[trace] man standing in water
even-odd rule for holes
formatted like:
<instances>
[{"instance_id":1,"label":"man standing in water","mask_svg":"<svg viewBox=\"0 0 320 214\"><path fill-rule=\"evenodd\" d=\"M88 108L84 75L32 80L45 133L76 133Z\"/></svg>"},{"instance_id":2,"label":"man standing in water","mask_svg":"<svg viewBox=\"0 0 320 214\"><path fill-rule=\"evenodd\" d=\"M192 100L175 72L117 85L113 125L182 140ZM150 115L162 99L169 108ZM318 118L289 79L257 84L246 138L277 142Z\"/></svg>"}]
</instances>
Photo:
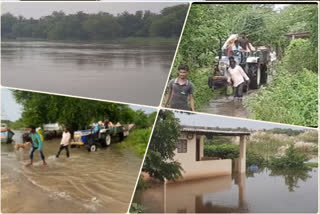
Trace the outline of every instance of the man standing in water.
<instances>
[{"instance_id":1,"label":"man standing in water","mask_svg":"<svg viewBox=\"0 0 320 214\"><path fill-rule=\"evenodd\" d=\"M59 150L56 156L56 158L58 158L62 150L65 149L66 151L66 155L69 159L70 156L69 151L69 144L71 139L71 135L69 130L68 128L64 128L64 132L63 132L61 141Z\"/></svg>"},{"instance_id":2,"label":"man standing in water","mask_svg":"<svg viewBox=\"0 0 320 214\"><path fill-rule=\"evenodd\" d=\"M241 67L242 66L236 65L236 63L234 57L230 57L229 59L230 63L230 67L228 69L227 74L228 78L227 80L229 84L232 84L234 91L234 100L238 99L240 101L242 100L243 92L244 81L249 81L249 77L246 74Z\"/></svg>"},{"instance_id":3,"label":"man standing in water","mask_svg":"<svg viewBox=\"0 0 320 214\"><path fill-rule=\"evenodd\" d=\"M178 78L174 79L170 81L168 86L169 88L169 92L168 97L166 101L166 105L167 107L170 102L170 107L172 108L184 110L189 110L194 111L194 100L193 95L194 85L187 79L188 67L181 64L178 68Z\"/></svg>"},{"instance_id":4,"label":"man standing in water","mask_svg":"<svg viewBox=\"0 0 320 214\"><path fill-rule=\"evenodd\" d=\"M28 167L33 165L33 155L36 150L38 150L40 151L40 155L43 162L43 165L46 166L47 164L45 160L45 157L42 150L42 143L40 135L36 132L36 130L35 126L30 126L29 137L30 137L32 142L32 146L30 152L30 163L26 165Z\"/></svg>"}]
</instances>

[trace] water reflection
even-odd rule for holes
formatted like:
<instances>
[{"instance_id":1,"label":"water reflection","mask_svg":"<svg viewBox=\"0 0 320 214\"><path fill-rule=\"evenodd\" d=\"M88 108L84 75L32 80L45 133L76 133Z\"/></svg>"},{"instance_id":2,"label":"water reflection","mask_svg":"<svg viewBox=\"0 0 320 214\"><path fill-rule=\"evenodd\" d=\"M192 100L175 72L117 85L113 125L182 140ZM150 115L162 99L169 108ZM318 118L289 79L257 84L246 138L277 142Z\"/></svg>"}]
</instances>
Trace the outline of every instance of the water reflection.
<instances>
[{"instance_id":1,"label":"water reflection","mask_svg":"<svg viewBox=\"0 0 320 214\"><path fill-rule=\"evenodd\" d=\"M296 171L272 171L266 168L261 169L254 173L240 174L234 173L233 176L224 176L192 181L171 183L164 185L157 185L135 195L135 201L146 207L146 212L191 213L226 213L235 212L239 213L248 212L285 212L289 213L296 212L308 213L316 212L318 207L317 186L318 173L316 167L312 170Z\"/></svg>"}]
</instances>

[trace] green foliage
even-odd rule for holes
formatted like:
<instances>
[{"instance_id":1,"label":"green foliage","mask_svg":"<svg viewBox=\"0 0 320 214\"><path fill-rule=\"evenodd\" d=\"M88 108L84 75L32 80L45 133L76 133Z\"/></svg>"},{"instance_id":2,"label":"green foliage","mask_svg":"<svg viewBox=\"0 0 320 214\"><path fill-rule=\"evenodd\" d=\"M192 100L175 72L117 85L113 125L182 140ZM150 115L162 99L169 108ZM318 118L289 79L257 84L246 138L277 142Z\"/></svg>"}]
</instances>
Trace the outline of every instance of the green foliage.
<instances>
[{"instance_id":1,"label":"green foliage","mask_svg":"<svg viewBox=\"0 0 320 214\"><path fill-rule=\"evenodd\" d=\"M306 126L317 126L318 120L318 89L317 74L308 70L304 69L302 71L295 73L289 72L280 66L277 73L269 87L263 89L253 96L249 97L247 105L253 114L252 117L253 119L277 122L297 125Z\"/></svg>"},{"instance_id":2,"label":"green foliage","mask_svg":"<svg viewBox=\"0 0 320 214\"><path fill-rule=\"evenodd\" d=\"M134 123L135 121L139 121L139 126L142 127L149 127L151 123L151 119L148 118L140 122L138 117L140 116L145 117L141 111L137 113L126 105L90 100L60 96L38 93L14 90L13 93L15 99L17 103L21 104L23 108L21 122L27 125L43 126L41 125L52 122L57 122L74 130L82 129L86 129L91 122L95 121L103 121L105 117L114 122L127 123ZM144 121L147 125L142 125Z\"/></svg>"},{"instance_id":3,"label":"green foliage","mask_svg":"<svg viewBox=\"0 0 320 214\"><path fill-rule=\"evenodd\" d=\"M10 39L27 37L28 38L38 38L54 40L106 40L118 38L139 37L179 37L180 35L188 7L187 3L163 9L160 14L153 13L149 11L136 11L135 14L124 12L115 16L109 13L101 12L94 14L89 14L81 12L74 14L67 15L61 11L55 11L50 15L35 19L31 18L27 19L21 16L16 17L9 13L1 15L2 22L1 29L1 37Z\"/></svg>"},{"instance_id":4,"label":"green foliage","mask_svg":"<svg viewBox=\"0 0 320 214\"><path fill-rule=\"evenodd\" d=\"M148 172L149 175L162 181L165 179L170 180L174 180L182 176L181 171L182 169L179 162L173 160L174 155L174 151L176 148L176 143L180 134L180 130L179 119L175 118L173 112L167 110L163 111L161 110L158 117L156 125L155 125L152 137L143 167L143 171Z\"/></svg>"},{"instance_id":5,"label":"green foliage","mask_svg":"<svg viewBox=\"0 0 320 214\"><path fill-rule=\"evenodd\" d=\"M136 203L132 203L130 209L130 211L128 212L133 213L144 213L145 207L143 205Z\"/></svg>"},{"instance_id":6,"label":"green foliage","mask_svg":"<svg viewBox=\"0 0 320 214\"><path fill-rule=\"evenodd\" d=\"M133 130L121 145L122 146L131 148L137 152L140 157L142 157L144 156L151 132L151 128L147 128L149 129L137 129Z\"/></svg>"},{"instance_id":7,"label":"green foliage","mask_svg":"<svg viewBox=\"0 0 320 214\"><path fill-rule=\"evenodd\" d=\"M211 138L212 139L207 138L206 137L204 141L205 145L216 145L227 144L231 144L232 142L231 137L227 136L215 136Z\"/></svg>"},{"instance_id":8,"label":"green foliage","mask_svg":"<svg viewBox=\"0 0 320 214\"><path fill-rule=\"evenodd\" d=\"M318 58L317 52L314 53L314 48L310 40L297 39L291 41L290 44L286 50L285 55L283 59L283 65L286 70L290 72L300 72L306 69L315 72L319 71L318 70L318 62L317 58Z\"/></svg>"},{"instance_id":9,"label":"green foliage","mask_svg":"<svg viewBox=\"0 0 320 214\"><path fill-rule=\"evenodd\" d=\"M275 128L273 129L265 130L266 132L274 134L285 134L289 136L296 136L304 132L304 130L297 130L291 129L287 128L289 129L279 128Z\"/></svg>"},{"instance_id":10,"label":"green foliage","mask_svg":"<svg viewBox=\"0 0 320 214\"><path fill-rule=\"evenodd\" d=\"M306 166L310 168L318 168L318 163L316 162L307 162L309 163L305 163L305 167Z\"/></svg>"},{"instance_id":11,"label":"green foliage","mask_svg":"<svg viewBox=\"0 0 320 214\"><path fill-rule=\"evenodd\" d=\"M277 169L302 169L306 167L304 163L306 160L307 162L307 157L303 154L299 153L296 149L294 149L293 145L290 145L290 146L286 151L285 155L281 157L272 157L270 161L270 168Z\"/></svg>"},{"instance_id":12,"label":"green foliage","mask_svg":"<svg viewBox=\"0 0 320 214\"><path fill-rule=\"evenodd\" d=\"M220 145L205 145L204 148L204 156L209 157L217 157L223 159L234 159L239 157L239 146L235 144L222 144Z\"/></svg>"},{"instance_id":13,"label":"green foliage","mask_svg":"<svg viewBox=\"0 0 320 214\"><path fill-rule=\"evenodd\" d=\"M247 166L256 165L260 167L262 167L266 165L267 164L267 160L262 156L258 154L251 150L248 150L246 154L246 164Z\"/></svg>"}]
</instances>

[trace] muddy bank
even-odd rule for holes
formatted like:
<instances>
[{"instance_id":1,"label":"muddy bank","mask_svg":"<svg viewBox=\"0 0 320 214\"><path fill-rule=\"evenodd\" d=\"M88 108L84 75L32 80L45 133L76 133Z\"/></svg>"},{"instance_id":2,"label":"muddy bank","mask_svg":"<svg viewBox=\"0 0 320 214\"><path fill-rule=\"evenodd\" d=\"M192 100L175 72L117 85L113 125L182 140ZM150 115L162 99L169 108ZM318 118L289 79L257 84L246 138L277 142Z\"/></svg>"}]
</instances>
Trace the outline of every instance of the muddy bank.
<instances>
[{"instance_id":1,"label":"muddy bank","mask_svg":"<svg viewBox=\"0 0 320 214\"><path fill-rule=\"evenodd\" d=\"M35 212L40 213L52 212L56 213L69 212L76 212L80 213L87 212L126 212L131 198L142 159L136 156L134 152L113 145L106 149L101 149L96 152L89 153L83 148L71 149L71 158L66 158L65 152L62 152L59 159L54 158L59 146L59 140L53 140L49 141L45 141L43 149L47 160L48 166L45 167L41 165L41 160L37 151L34 160L35 163L33 167L25 167L24 164L28 162L28 153L29 149L21 149L18 151L13 150L13 145L3 145L1 150L2 172L1 182L2 186L2 212L6 213L10 212Z\"/></svg>"}]
</instances>

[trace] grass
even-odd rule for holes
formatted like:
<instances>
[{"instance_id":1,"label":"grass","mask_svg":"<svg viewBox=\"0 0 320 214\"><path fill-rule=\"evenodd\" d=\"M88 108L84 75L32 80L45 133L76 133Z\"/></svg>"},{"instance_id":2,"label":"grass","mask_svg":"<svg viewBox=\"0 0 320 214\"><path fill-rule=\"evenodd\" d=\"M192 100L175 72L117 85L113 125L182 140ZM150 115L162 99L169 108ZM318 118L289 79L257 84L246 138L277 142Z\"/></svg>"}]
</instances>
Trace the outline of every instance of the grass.
<instances>
[{"instance_id":1,"label":"grass","mask_svg":"<svg viewBox=\"0 0 320 214\"><path fill-rule=\"evenodd\" d=\"M122 148L127 148L132 150L135 152L136 152L139 157L143 157L145 153L146 149L149 139L151 132L151 128L147 129L136 129L131 132L130 133L128 137L120 144L117 145Z\"/></svg>"}]
</instances>

